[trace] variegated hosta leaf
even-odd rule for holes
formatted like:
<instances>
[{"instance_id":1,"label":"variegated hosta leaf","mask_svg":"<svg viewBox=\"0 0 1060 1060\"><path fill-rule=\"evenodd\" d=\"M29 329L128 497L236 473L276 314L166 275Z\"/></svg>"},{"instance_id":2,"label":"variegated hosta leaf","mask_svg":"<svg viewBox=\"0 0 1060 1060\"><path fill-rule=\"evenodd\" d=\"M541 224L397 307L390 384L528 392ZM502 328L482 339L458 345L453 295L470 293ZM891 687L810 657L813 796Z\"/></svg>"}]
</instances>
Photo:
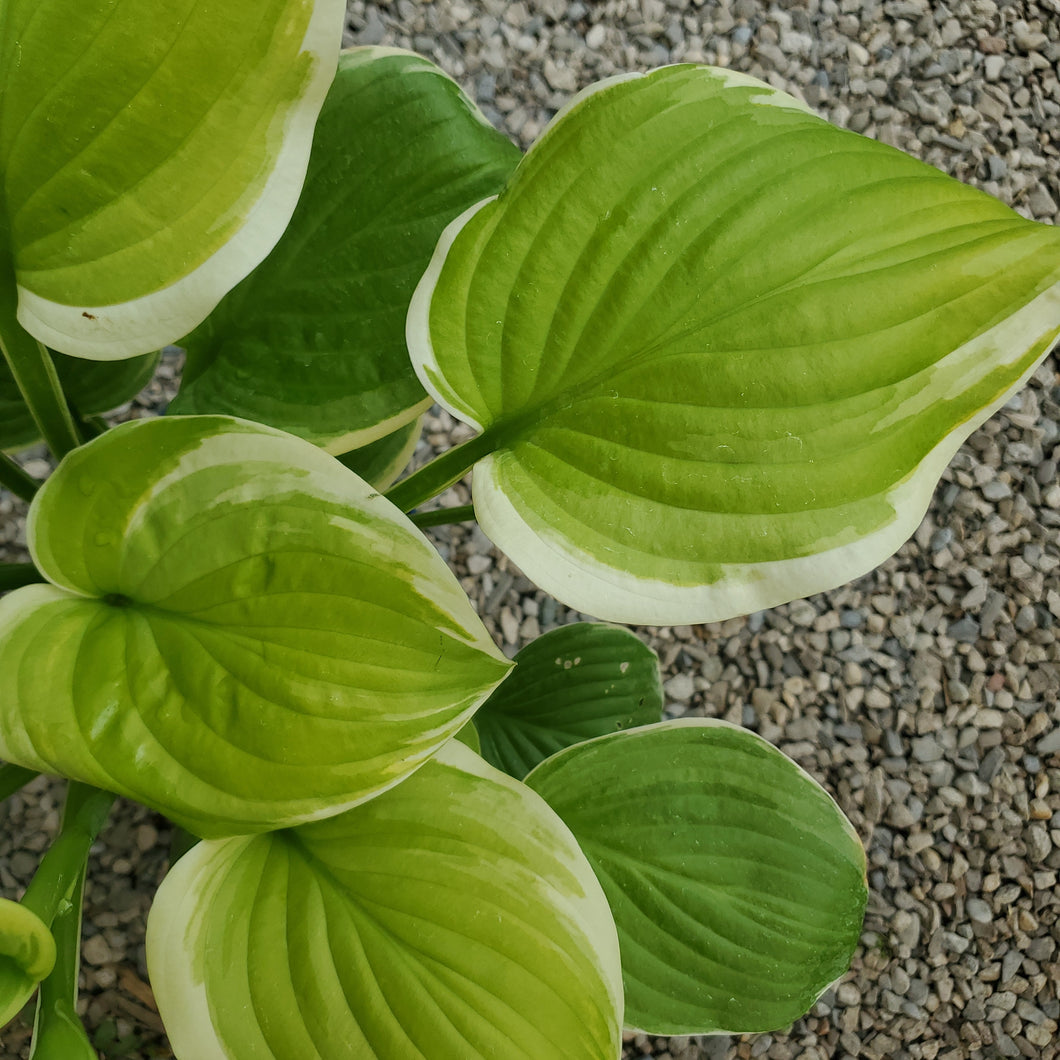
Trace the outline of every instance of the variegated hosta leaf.
<instances>
[{"instance_id":1,"label":"variegated hosta leaf","mask_svg":"<svg viewBox=\"0 0 1060 1060\"><path fill-rule=\"evenodd\" d=\"M716 620L823 590L862 574L894 551L917 526L941 471L963 439L1029 377L1060 331L1060 229L1026 221L1000 203L895 150L827 124L790 97L741 74L685 65L605 83L563 112L525 158L499 198L467 213L446 232L413 301L408 324L409 346L425 387L456 415L484 430L493 452L474 469L475 509L483 529L533 580L572 607L615 621L662 623Z\"/></svg>"},{"instance_id":2,"label":"variegated hosta leaf","mask_svg":"<svg viewBox=\"0 0 1060 1060\"><path fill-rule=\"evenodd\" d=\"M601 880L619 929L628 1024L651 1033L676 1034L765 1031L784 1027L811 1007L816 998L847 969L859 937L867 896L864 849L849 823L826 792L794 763L757 735L719 721L692 719L645 727L579 744L543 762L525 779L569 825Z\"/></svg>"},{"instance_id":3,"label":"variegated hosta leaf","mask_svg":"<svg viewBox=\"0 0 1060 1060\"><path fill-rule=\"evenodd\" d=\"M409 464L422 433L423 417L421 416L399 428L393 433L338 457L340 463L354 472L381 492L388 488L401 474Z\"/></svg>"},{"instance_id":4,"label":"variegated hosta leaf","mask_svg":"<svg viewBox=\"0 0 1060 1060\"><path fill-rule=\"evenodd\" d=\"M335 70L345 9L343 0L174 0L110 0L106 3L74 3L69 0L0 0L0 172L4 176L0 214L0 259L12 259L18 286L20 323L34 336L61 352L102 360L142 354L174 341L199 323L225 292L261 260L281 234L295 206L305 174L314 123Z\"/></svg>"},{"instance_id":5,"label":"variegated hosta leaf","mask_svg":"<svg viewBox=\"0 0 1060 1060\"><path fill-rule=\"evenodd\" d=\"M23 905L6 899L0 899L0 1029L12 1019L32 996L38 985L52 970L56 957L55 941L49 928L34 912Z\"/></svg>"},{"instance_id":6,"label":"variegated hosta leaf","mask_svg":"<svg viewBox=\"0 0 1060 1060\"><path fill-rule=\"evenodd\" d=\"M481 1058L552 1060L617 1060L621 1046L622 994L614 923L599 884L569 831L541 799L458 744L452 744L400 786L338 817L286 831L199 844L179 861L160 888L148 921L147 951L151 982L178 1060L477 1060Z\"/></svg>"},{"instance_id":7,"label":"variegated hosta leaf","mask_svg":"<svg viewBox=\"0 0 1060 1060\"><path fill-rule=\"evenodd\" d=\"M61 774L141 800L201 836L247 833L337 813L392 785L417 767L460 728L511 666L496 649L449 570L423 536L388 502L322 451L288 434L226 417L188 417L126 423L69 455L39 492L30 510L27 534L36 565L53 584L29 586L0 598L0 758L28 767Z\"/></svg>"},{"instance_id":8,"label":"variegated hosta leaf","mask_svg":"<svg viewBox=\"0 0 1060 1060\"><path fill-rule=\"evenodd\" d=\"M115 408L134 397L150 382L159 361L158 353L111 362L98 362L53 353L52 358L66 398L81 416L97 415ZM24 399L5 359L0 355L0 450L16 449L31 445L40 440L40 431Z\"/></svg>"},{"instance_id":9,"label":"variegated hosta leaf","mask_svg":"<svg viewBox=\"0 0 1060 1060\"><path fill-rule=\"evenodd\" d=\"M660 721L664 704L656 653L628 629L596 623L577 623L552 630L534 640L515 655L516 668L475 714L473 724L481 737L483 758L517 779L521 779L543 760L566 747L604 734Z\"/></svg>"},{"instance_id":10,"label":"variegated hosta leaf","mask_svg":"<svg viewBox=\"0 0 1060 1060\"><path fill-rule=\"evenodd\" d=\"M170 411L235 414L283 428L337 453L374 441L412 419L430 403L410 364L403 334L408 303L443 228L471 204L499 189L519 159L519 150L488 124L458 86L436 66L410 53L381 48L358 48L344 53L317 126L305 187L288 229L267 259L223 300L201 327L180 343L189 351L183 386Z\"/></svg>"}]
</instances>

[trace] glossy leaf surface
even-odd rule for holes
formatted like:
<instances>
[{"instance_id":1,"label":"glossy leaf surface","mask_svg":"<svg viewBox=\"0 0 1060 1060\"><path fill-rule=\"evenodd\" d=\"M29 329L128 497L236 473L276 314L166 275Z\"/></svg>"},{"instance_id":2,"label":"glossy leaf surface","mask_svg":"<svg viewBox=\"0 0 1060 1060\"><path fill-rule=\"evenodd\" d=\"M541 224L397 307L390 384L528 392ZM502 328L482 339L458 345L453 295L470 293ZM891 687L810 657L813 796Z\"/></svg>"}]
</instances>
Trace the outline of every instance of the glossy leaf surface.
<instances>
[{"instance_id":1,"label":"glossy leaf surface","mask_svg":"<svg viewBox=\"0 0 1060 1060\"><path fill-rule=\"evenodd\" d=\"M247 833L336 813L398 782L455 733L511 666L493 645L455 579L423 536L383 498L326 454L293 436L225 416L138 421L120 426L69 456L39 492L29 513L28 536L36 565L54 584L27 586L0 599L0 757L30 768L59 773L137 799L163 812L199 836Z\"/></svg>"},{"instance_id":2,"label":"glossy leaf surface","mask_svg":"<svg viewBox=\"0 0 1060 1060\"><path fill-rule=\"evenodd\" d=\"M847 969L860 934L867 896L864 852L857 835L828 794L794 763L754 733L717 721L694 719L651 726L583 743L549 759L527 777L527 784L540 793L571 828L593 866L607 895L619 929L628 1025L658 1034L766 1031L782 1028L807 1011L819 995Z\"/></svg>"},{"instance_id":3,"label":"glossy leaf surface","mask_svg":"<svg viewBox=\"0 0 1060 1060\"><path fill-rule=\"evenodd\" d=\"M606 82L562 112L522 162L500 197L466 213L444 236L410 310L407 337L427 390L455 414L487 432L479 447L493 450L474 470L474 506L483 529L536 583L572 607L610 620L646 623L700 622L745 613L835 586L867 571L894 551L918 525L938 477L962 440L1028 378L1060 332L1060 229L1027 221L1000 203L885 145L830 126L792 98L746 76L702 67L678 66Z\"/></svg>"},{"instance_id":4,"label":"glossy leaf surface","mask_svg":"<svg viewBox=\"0 0 1060 1060\"><path fill-rule=\"evenodd\" d=\"M236 1056L243 1060L471 1060L494 1057L546 1060L613 1060L620 1054L621 986L614 924L600 886L568 830L542 800L459 745L450 745L408 780L370 802L327 821L260 836L199 844L179 861L161 887L149 918L147 945L151 982L178 1060L208 1060Z\"/></svg>"},{"instance_id":5,"label":"glossy leaf surface","mask_svg":"<svg viewBox=\"0 0 1060 1060\"><path fill-rule=\"evenodd\" d=\"M0 255L12 257L18 285L20 323L34 336L62 353L107 360L144 353L172 342L196 326L225 292L264 257L288 222L303 183L315 118L334 74L345 10L343 0L179 0L161 5L151 0L122 0L80 4L62 0L4 0L0 6L0 172L4 175L0 212Z\"/></svg>"},{"instance_id":6,"label":"glossy leaf surface","mask_svg":"<svg viewBox=\"0 0 1060 1060\"><path fill-rule=\"evenodd\" d=\"M444 227L471 204L498 190L519 160L519 150L491 127L457 85L436 66L410 53L380 48L359 48L343 53L333 87L320 114L305 188L288 230L269 257L220 304L206 322L182 343L189 352L184 385L171 411L231 413L278 426L339 454L379 438L413 418L430 403L409 362L404 333L408 302Z\"/></svg>"},{"instance_id":7,"label":"glossy leaf surface","mask_svg":"<svg viewBox=\"0 0 1060 1060\"><path fill-rule=\"evenodd\" d=\"M476 714L473 721L482 741L482 753L487 761L519 780L550 755L581 741L661 720L663 702L657 655L630 631L602 624L579 623L554 629L531 642L515 656L516 667Z\"/></svg>"}]
</instances>

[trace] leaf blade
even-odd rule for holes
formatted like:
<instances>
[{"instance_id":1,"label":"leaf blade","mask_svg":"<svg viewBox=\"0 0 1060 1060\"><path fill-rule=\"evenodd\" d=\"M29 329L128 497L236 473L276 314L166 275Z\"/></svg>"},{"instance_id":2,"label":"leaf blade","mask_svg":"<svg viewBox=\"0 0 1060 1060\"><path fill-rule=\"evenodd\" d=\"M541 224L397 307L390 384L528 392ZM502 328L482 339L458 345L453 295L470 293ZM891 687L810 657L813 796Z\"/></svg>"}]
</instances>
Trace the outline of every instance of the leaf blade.
<instances>
[{"instance_id":1,"label":"leaf blade","mask_svg":"<svg viewBox=\"0 0 1060 1060\"><path fill-rule=\"evenodd\" d=\"M335 66L344 7L338 0L228 4L214 8L187 0L162 10L142 0L72 10L65 3L12 0L5 7L0 163L6 175L4 215L19 287L19 320L35 337L62 352L95 359L114 359L143 353L176 340L202 319L220 296L261 259L281 233L293 209L304 174L313 125Z\"/></svg>"},{"instance_id":2,"label":"leaf blade","mask_svg":"<svg viewBox=\"0 0 1060 1060\"><path fill-rule=\"evenodd\" d=\"M515 656L515 669L478 710L473 721L482 741L484 759L520 781L543 760L569 746L608 733L661 721L663 697L656 654L630 631L601 624L579 623L550 631L534 640Z\"/></svg>"},{"instance_id":3,"label":"leaf blade","mask_svg":"<svg viewBox=\"0 0 1060 1060\"><path fill-rule=\"evenodd\" d=\"M205 324L184 340L189 357L183 388L171 407L174 412L236 414L286 429L337 454L367 444L418 416L429 403L409 363L403 332L408 301L442 228L469 203L497 189L512 171L520 152L491 127L455 83L436 66L413 54L383 47L345 50L317 127L305 188L287 231L267 259L223 300Z\"/></svg>"},{"instance_id":4,"label":"leaf blade","mask_svg":"<svg viewBox=\"0 0 1060 1060\"><path fill-rule=\"evenodd\" d=\"M619 927L628 1023L651 1034L738 1033L779 1029L798 1017L846 968L858 940L867 894L864 851L854 831L829 796L806 773L756 735L716 720L684 719L599 738L555 755L526 778L569 825L600 878Z\"/></svg>"},{"instance_id":5,"label":"leaf blade","mask_svg":"<svg viewBox=\"0 0 1060 1060\"><path fill-rule=\"evenodd\" d=\"M409 343L423 384L452 412L490 434L497 449L475 468L475 503L483 529L534 581L573 607L613 621L658 623L715 621L816 592L863 573L896 549L918 523L934 482L960 442L1030 376L1060 331L1060 234L883 145L831 127L772 88L725 72L682 66L604 86L560 115L497 199L465 214L443 237L409 311Z\"/></svg>"},{"instance_id":6,"label":"leaf blade","mask_svg":"<svg viewBox=\"0 0 1060 1060\"><path fill-rule=\"evenodd\" d=\"M178 864L160 890L147 927L150 976L178 1056L226 1055L236 1041L242 1056L366 1057L425 1056L462 1060L468 1056L597 1057L610 1060L620 1052L621 1001L614 930L602 893L575 842L553 813L527 789L489 768L464 747L451 747L396 789L323 825L241 840L201 844ZM219 974L205 927L249 968L245 980ZM172 1020L171 1012L209 1014L202 1020ZM303 929L283 931L284 922L295 915Z\"/></svg>"},{"instance_id":7,"label":"leaf blade","mask_svg":"<svg viewBox=\"0 0 1060 1060\"><path fill-rule=\"evenodd\" d=\"M417 530L366 484L310 444L245 421L208 417L138 421L121 426L73 454L37 494L27 526L31 550L51 583L17 590L0 601L0 682L4 690L0 737L4 757L134 797L162 810L197 835L238 834L335 813L399 782L460 728L508 668L446 567Z\"/></svg>"}]
</instances>

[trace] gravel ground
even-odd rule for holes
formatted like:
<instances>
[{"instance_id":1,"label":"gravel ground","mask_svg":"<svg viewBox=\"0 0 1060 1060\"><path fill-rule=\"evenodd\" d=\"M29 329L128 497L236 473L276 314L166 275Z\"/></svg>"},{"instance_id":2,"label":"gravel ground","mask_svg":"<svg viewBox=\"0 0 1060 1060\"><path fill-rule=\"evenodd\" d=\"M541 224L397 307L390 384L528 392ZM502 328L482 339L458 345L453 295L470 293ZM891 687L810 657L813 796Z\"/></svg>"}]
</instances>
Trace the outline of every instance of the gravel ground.
<instances>
[{"instance_id":1,"label":"gravel ground","mask_svg":"<svg viewBox=\"0 0 1060 1060\"><path fill-rule=\"evenodd\" d=\"M665 1040L629 1035L626 1056L681 1060L748 1058L964 1060L1059 1056L1060 830L1060 483L1060 379L1050 358L1025 390L967 442L943 478L928 515L910 542L878 570L841 590L722 624L640 630L661 655L670 716L717 715L752 727L798 761L833 793L866 842L872 893L861 946L848 975L793 1027L770 1035ZM767 5L756 0L471 2L351 2L347 43L397 43L433 57L471 91L490 118L526 147L574 90L609 74L685 60L732 66L794 93L836 123L893 144L1007 201L1025 215L1056 224L1060 199L1060 2L809 0ZM84 947L87 1015L106 1057L168 1056L145 980L142 918L166 865L166 823L137 806L122 804L94 852ZM474 528L435 530L435 538L504 649L512 652L540 632L580 617L539 592ZM17 896L57 823L58 788L42 779L8 802L0 849L0 894ZM24 507L0 493L0 558L22 558ZM166 402L180 361L170 357L156 380L126 415L139 415ZM443 413L430 417L419 457L460 439L464 432ZM4 1035L0 1058L24 1057L29 1025L17 1022ZM466 489L457 485L445 502L466 502Z\"/></svg>"}]
</instances>

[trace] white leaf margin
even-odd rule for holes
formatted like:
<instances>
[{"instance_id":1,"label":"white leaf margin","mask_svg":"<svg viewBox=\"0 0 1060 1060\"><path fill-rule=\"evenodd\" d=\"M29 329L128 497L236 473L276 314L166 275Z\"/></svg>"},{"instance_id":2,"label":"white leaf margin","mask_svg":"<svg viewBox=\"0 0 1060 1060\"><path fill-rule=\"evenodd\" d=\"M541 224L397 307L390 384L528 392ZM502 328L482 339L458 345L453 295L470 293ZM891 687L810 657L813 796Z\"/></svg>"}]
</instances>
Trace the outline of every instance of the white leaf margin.
<instances>
[{"instance_id":1,"label":"white leaf margin","mask_svg":"<svg viewBox=\"0 0 1060 1060\"><path fill-rule=\"evenodd\" d=\"M231 866L251 842L262 839L260 835L201 841L180 859L163 880L149 914L146 931L146 950L149 978L177 1060L231 1060L236 1055L217 1034L213 1026L205 980L193 971L207 942L203 929L205 910L221 888ZM578 928L595 953L617 1021L613 1030L616 1060L621 1055L621 1033L624 997L617 929L604 891L573 834L539 794L496 769L454 738L434 756L438 763L504 786L530 806L536 815L548 814L556 858L582 889L582 894L570 893L560 915Z\"/></svg>"},{"instance_id":2,"label":"white leaf margin","mask_svg":"<svg viewBox=\"0 0 1060 1060\"><path fill-rule=\"evenodd\" d=\"M535 526L523 515L504 487L504 464L512 457L502 449L479 460L473 471L473 494L478 524L495 545L517 562L527 577L563 603L593 617L627 624L664 625L721 621L835 588L869 572L900 548L923 518L938 480L963 441L1027 383L1060 333L1060 280L1014 314L951 353L926 373L929 377L960 368L969 386L996 368L1013 362L1040 342L1046 347L1039 358L1005 393L944 436L911 473L884 496L894 516L866 538L840 545L821 540L813 553L792 559L725 565L721 578L702 586L634 576L581 547L557 528ZM494 195L470 207L446 227L411 301L406 324L406 339L417 378L442 408L480 432L484 429L472 409L476 395L460 395L448 381L436 355L430 333L431 304L437 283L454 244L473 217L498 197ZM727 85L763 89L751 102L815 114L803 101L729 69L703 68ZM593 84L572 98L550 123L545 135L561 120L596 94L644 74L623 74ZM947 395L929 386L888 419ZM998 350L1008 351L1007 357L990 356Z\"/></svg>"},{"instance_id":3,"label":"white leaf margin","mask_svg":"<svg viewBox=\"0 0 1060 1060\"><path fill-rule=\"evenodd\" d=\"M823 539L813 553L792 559L725 565L723 577L707 585L686 585L634 576L594 555L554 528L538 530L523 516L505 489L503 473L507 453L491 454L475 465L472 482L476 515L483 532L519 565L529 579L569 607L602 619L629 624L664 625L722 621L839 587L869 572L900 549L922 520L941 475L965 439L1027 383L1060 335L1060 281L1016 313L953 352L931 369L960 369L968 387L998 368L1016 361L1037 344L1045 345L1042 354L1001 396L945 435L910 474L884 495L894 515L877 530L856 541L836 546ZM930 399L943 400L948 394L928 389L909 400L919 406ZM1004 358L990 355L1001 349L1008 353Z\"/></svg>"},{"instance_id":4,"label":"white leaf margin","mask_svg":"<svg viewBox=\"0 0 1060 1060\"><path fill-rule=\"evenodd\" d=\"M203 263L168 286L144 296L124 302L98 306L68 305L39 296L30 288L18 283L18 321L30 334L56 351L90 360L118 360L154 351L179 340L205 319L222 297L266 257L288 226L304 184L316 118L334 78L345 15L344 0L316 0L300 49L313 57L312 72L302 96L285 112L283 139L272 170L255 202L248 208L241 228Z\"/></svg>"}]
</instances>

